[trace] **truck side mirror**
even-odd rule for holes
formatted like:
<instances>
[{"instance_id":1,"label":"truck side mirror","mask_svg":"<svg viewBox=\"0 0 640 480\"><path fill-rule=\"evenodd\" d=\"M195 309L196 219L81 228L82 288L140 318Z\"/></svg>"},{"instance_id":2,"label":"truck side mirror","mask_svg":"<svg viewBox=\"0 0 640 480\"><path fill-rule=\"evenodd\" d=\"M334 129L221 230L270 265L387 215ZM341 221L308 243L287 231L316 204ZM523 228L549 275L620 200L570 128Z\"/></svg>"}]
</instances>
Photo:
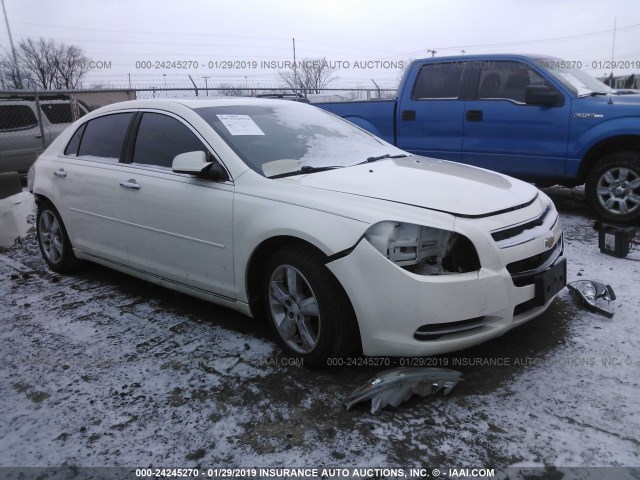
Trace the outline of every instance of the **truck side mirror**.
<instances>
[{"instance_id":1,"label":"truck side mirror","mask_svg":"<svg viewBox=\"0 0 640 480\"><path fill-rule=\"evenodd\" d=\"M525 87L525 103L528 105L535 105L551 107L554 106L562 106L564 103L564 97L558 92L546 86L540 85L530 85Z\"/></svg>"}]
</instances>

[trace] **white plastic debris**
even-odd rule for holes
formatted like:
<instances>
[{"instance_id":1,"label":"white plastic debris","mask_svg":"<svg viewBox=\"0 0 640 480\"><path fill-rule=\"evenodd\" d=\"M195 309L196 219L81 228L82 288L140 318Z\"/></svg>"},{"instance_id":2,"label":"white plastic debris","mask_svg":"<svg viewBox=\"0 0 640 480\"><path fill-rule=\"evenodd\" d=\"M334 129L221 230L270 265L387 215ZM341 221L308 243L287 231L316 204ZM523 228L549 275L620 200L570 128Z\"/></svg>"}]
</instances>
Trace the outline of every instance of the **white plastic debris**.
<instances>
[{"instance_id":1,"label":"white plastic debris","mask_svg":"<svg viewBox=\"0 0 640 480\"><path fill-rule=\"evenodd\" d=\"M347 398L345 402L347 410L357 403L368 400L372 400L371 413L375 414L388 405L395 407L407 400L414 394L424 397L434 394L442 389L445 396L462 380L462 373L454 370L434 368L415 368L404 367L383 371L352 392Z\"/></svg>"}]
</instances>

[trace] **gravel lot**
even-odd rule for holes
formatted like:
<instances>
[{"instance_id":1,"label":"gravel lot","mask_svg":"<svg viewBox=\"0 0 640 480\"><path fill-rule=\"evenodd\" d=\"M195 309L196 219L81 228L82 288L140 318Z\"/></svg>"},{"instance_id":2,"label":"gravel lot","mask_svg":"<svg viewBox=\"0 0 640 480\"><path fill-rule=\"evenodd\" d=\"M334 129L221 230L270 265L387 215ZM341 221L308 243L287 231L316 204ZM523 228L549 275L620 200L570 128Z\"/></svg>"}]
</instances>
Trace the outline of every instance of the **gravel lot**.
<instances>
[{"instance_id":1,"label":"gravel lot","mask_svg":"<svg viewBox=\"0 0 640 480\"><path fill-rule=\"evenodd\" d=\"M606 319L577 308L565 290L544 315L502 337L478 347L434 359L434 366L448 366L464 372L465 380L446 397L417 398L373 417L365 403L347 412L342 401L354 389L384 367L350 367L307 370L284 356L270 339L266 326L233 312L91 264L69 277L48 272L32 234L0 254L0 289L3 304L0 313L0 466L269 467L441 466L446 468L528 466L548 467L546 478L553 478L551 466L640 466L640 343L638 332L640 262L609 257L599 253L591 219L584 213L579 190L550 189L564 221L570 281L580 278L601 280L612 285L618 295L614 319ZM640 251L629 256L640 260Z\"/></svg>"}]
</instances>

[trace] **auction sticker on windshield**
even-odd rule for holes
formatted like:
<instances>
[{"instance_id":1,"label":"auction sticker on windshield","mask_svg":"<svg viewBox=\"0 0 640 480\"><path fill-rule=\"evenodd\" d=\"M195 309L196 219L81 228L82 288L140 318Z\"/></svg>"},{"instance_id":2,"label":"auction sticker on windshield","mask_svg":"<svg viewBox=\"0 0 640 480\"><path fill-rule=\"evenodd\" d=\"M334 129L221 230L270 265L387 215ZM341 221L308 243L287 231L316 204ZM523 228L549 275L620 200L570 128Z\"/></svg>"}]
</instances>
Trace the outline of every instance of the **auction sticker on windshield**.
<instances>
[{"instance_id":1,"label":"auction sticker on windshield","mask_svg":"<svg viewBox=\"0 0 640 480\"><path fill-rule=\"evenodd\" d=\"M218 114L217 116L219 119L227 129L231 135L235 136L240 135L265 135L258 125L247 115Z\"/></svg>"}]
</instances>

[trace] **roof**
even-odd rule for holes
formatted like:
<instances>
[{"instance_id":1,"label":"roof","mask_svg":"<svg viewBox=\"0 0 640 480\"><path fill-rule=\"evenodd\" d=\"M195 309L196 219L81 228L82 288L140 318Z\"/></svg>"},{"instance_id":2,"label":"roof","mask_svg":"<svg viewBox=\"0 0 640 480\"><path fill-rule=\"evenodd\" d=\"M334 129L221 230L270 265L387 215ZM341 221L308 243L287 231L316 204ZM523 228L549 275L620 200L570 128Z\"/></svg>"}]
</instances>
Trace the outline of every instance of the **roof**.
<instances>
[{"instance_id":1,"label":"roof","mask_svg":"<svg viewBox=\"0 0 640 480\"><path fill-rule=\"evenodd\" d=\"M494 54L488 53L486 54L458 55L454 56L436 57L428 57L415 60L418 61L451 61L496 60L532 60L557 58L549 55L533 54L507 54L503 53L499 54Z\"/></svg>"}]
</instances>

